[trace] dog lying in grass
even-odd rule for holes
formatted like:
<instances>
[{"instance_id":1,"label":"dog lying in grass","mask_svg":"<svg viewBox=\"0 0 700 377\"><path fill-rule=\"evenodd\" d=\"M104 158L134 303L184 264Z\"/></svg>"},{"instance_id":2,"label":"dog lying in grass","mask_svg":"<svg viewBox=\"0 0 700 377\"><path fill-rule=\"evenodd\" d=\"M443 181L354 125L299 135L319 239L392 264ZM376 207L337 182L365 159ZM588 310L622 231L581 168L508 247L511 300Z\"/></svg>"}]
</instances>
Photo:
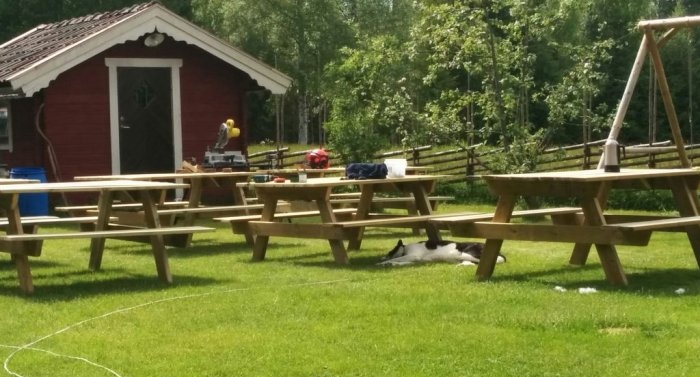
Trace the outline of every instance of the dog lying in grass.
<instances>
[{"instance_id":1,"label":"dog lying in grass","mask_svg":"<svg viewBox=\"0 0 700 377\"><path fill-rule=\"evenodd\" d=\"M421 262L455 262L461 265L471 265L478 264L484 247L484 243L466 242L456 242L447 240L435 241L430 240L407 244L403 244L402 240L399 240L396 246L386 255L381 260L377 265L389 265L393 266L406 265ZM498 254L497 263L502 263L506 261L505 256Z\"/></svg>"}]
</instances>

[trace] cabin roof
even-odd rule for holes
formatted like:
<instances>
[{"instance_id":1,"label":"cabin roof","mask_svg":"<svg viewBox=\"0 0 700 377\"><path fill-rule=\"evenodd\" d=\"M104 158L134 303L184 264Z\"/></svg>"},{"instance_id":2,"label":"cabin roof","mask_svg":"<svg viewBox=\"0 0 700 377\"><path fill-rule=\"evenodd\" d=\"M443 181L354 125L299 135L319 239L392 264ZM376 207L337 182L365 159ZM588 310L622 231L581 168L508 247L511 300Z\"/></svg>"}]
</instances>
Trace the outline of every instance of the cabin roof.
<instances>
[{"instance_id":1,"label":"cabin roof","mask_svg":"<svg viewBox=\"0 0 700 377\"><path fill-rule=\"evenodd\" d=\"M92 14L48 24L42 24L0 45L0 83L24 94L30 96L46 86L61 73L117 44L136 39L156 31L198 47L248 74L261 86L276 94L283 94L291 84L291 78L239 49L232 46L172 12L157 1L152 1L114 11Z\"/></svg>"}]
</instances>

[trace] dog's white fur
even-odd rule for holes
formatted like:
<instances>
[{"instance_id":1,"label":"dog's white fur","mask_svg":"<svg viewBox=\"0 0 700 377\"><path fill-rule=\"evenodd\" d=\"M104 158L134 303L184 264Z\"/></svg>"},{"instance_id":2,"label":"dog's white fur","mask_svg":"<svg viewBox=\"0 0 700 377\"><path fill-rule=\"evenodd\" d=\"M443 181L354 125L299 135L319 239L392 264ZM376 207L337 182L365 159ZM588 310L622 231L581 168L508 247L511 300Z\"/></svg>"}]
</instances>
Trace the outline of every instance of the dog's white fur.
<instances>
[{"instance_id":1,"label":"dog's white fur","mask_svg":"<svg viewBox=\"0 0 700 377\"><path fill-rule=\"evenodd\" d=\"M457 262L462 265L471 265L478 264L484 244L480 243L446 241L424 241L416 243L404 244L400 239L397 244L382 260L378 265L388 265L395 266L412 264L418 262ZM505 256L499 255L496 263L501 263L505 262Z\"/></svg>"}]
</instances>

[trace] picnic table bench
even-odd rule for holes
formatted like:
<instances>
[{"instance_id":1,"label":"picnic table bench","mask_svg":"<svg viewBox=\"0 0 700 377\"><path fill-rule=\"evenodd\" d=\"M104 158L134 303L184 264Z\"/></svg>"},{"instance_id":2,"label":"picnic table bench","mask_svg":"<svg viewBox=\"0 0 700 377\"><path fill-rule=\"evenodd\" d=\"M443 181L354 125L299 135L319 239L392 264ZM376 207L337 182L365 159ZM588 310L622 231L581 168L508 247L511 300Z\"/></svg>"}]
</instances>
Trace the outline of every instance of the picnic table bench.
<instances>
[{"instance_id":1,"label":"picnic table bench","mask_svg":"<svg viewBox=\"0 0 700 377\"><path fill-rule=\"evenodd\" d=\"M40 256L43 240L73 238L91 238L89 269L94 270L100 269L106 238L121 237L149 237L158 275L163 282L173 282L163 239L164 235L214 231L214 228L196 226L162 227L158 216L155 198L162 197L162 191L187 187L187 185L174 183L120 180L105 181L11 184L0 185L0 210L6 217L0 224L5 231L5 235L0 235L0 251L10 253L15 264L21 290L25 293L32 293L34 289L28 257ZM21 216L17 205L19 194L46 192L99 192L97 216L91 217L56 218L52 217L33 218ZM117 192L127 192L139 199L144 210L144 226L139 228L121 229L112 227L110 222L114 219L111 215L113 202ZM38 233L36 226L41 225L69 223L91 224L90 230L84 227L76 231L66 231L54 233ZM25 232L26 227L32 227L32 233Z\"/></svg>"},{"instance_id":2,"label":"picnic table bench","mask_svg":"<svg viewBox=\"0 0 700 377\"><path fill-rule=\"evenodd\" d=\"M125 179L141 181L181 182L189 184L184 191L182 201L168 202L163 199L160 200L158 212L162 222L172 225L178 224L182 226L194 226L198 219L209 219L215 217L259 213L263 205L248 202L245 193L245 187L238 184L248 182L251 176L261 173L246 171L235 171L229 172L218 171L214 172L188 172L148 173L117 175L78 176L74 178L78 181ZM118 223L126 226L143 224L143 213L138 208L118 207L114 209L121 209L113 214L119 218ZM228 192L232 199L231 203L212 205L205 205L205 194L212 189ZM192 234L173 235L165 238L166 244L170 246L183 247L190 245L192 238Z\"/></svg>"},{"instance_id":3,"label":"picnic table bench","mask_svg":"<svg viewBox=\"0 0 700 377\"><path fill-rule=\"evenodd\" d=\"M417 212L414 199L410 196L375 196L372 201L372 205L373 209L383 209L387 208L400 209L405 209L411 214L416 214ZM357 206L360 200L360 192L353 193L345 193L331 194L330 202L335 207ZM455 197L449 196L434 196L432 195L428 197L432 210L437 211L439 203L453 201Z\"/></svg>"},{"instance_id":4,"label":"picnic table bench","mask_svg":"<svg viewBox=\"0 0 700 377\"><path fill-rule=\"evenodd\" d=\"M696 190L700 181L700 171L693 169L623 169L619 172L605 172L601 170L568 171L539 173L490 175L483 176L491 191L498 196L498 202L492 220L454 222L448 225L454 236L485 238L486 242L476 274L479 280L489 279L493 273L496 260L504 240L516 240L574 243L569 263L573 265L585 265L591 247L595 245L607 280L613 284L628 285L615 245L627 245L642 246L647 245L653 231L682 231L686 233L697 262L700 267L700 214ZM604 213L608 195L612 189L659 190L671 190L679 216L670 217L627 215L610 215ZM581 213L552 224L511 223L516 201L520 196L538 196L576 199Z\"/></svg>"},{"instance_id":5,"label":"picnic table bench","mask_svg":"<svg viewBox=\"0 0 700 377\"><path fill-rule=\"evenodd\" d=\"M253 250L253 261L262 261L265 257L269 236L320 238L328 240L335 261L339 264L348 264L348 256L343 240L348 240L348 249L359 249L365 226L403 226L414 223L423 226L429 238L440 238L439 233L428 224L425 216L433 213L427 193L432 192L440 176L418 175L406 175L405 177L397 178L353 180L342 177L310 178L307 182L261 183L249 183L264 204L260 219L248 220L248 226L255 239ZM375 192L388 191L411 194L419 215L396 215L390 220L377 220L369 218ZM275 213L279 201L314 201L321 220L320 224L285 223L277 221ZM343 221L337 217L330 200L333 188L344 186L359 186L361 194L357 207L351 220ZM364 224L360 221L372 221Z\"/></svg>"}]
</instances>

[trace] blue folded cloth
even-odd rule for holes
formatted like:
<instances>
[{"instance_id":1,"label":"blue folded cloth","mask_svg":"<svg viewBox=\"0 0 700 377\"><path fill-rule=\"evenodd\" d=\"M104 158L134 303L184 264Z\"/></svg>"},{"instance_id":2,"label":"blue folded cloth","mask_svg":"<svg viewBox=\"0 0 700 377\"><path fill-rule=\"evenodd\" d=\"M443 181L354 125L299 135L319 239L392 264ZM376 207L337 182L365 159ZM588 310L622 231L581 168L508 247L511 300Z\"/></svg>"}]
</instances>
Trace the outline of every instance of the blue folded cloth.
<instances>
[{"instance_id":1,"label":"blue folded cloth","mask_svg":"<svg viewBox=\"0 0 700 377\"><path fill-rule=\"evenodd\" d=\"M345 176L349 179L382 179L387 177L388 171L387 166L383 163L351 163L346 166L345 172Z\"/></svg>"}]
</instances>

